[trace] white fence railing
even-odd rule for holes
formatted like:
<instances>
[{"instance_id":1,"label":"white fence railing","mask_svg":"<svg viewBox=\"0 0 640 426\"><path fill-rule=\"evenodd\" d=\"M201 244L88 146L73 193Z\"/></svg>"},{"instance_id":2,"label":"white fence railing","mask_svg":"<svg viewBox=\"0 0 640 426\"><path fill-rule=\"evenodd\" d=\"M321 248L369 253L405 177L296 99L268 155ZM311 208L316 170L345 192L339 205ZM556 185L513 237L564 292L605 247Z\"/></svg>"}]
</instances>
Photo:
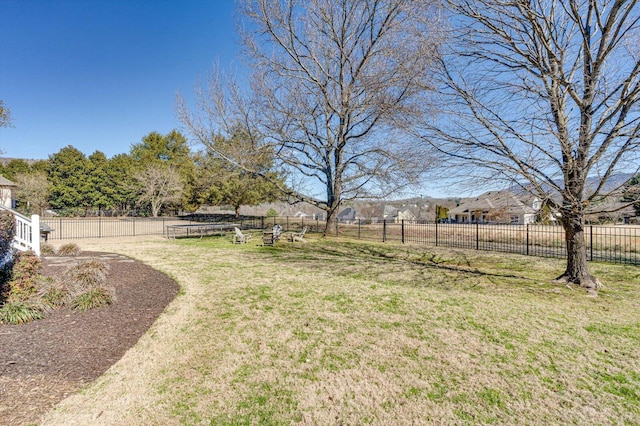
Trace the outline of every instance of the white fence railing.
<instances>
[{"instance_id":1,"label":"white fence railing","mask_svg":"<svg viewBox=\"0 0 640 426\"><path fill-rule=\"evenodd\" d=\"M14 239L13 245L17 250L24 251L30 250L40 257L41 252L40 245L40 217L37 215L33 215L29 218L11 209L1 206L0 207L1 209L10 211L14 215L16 222L15 238Z\"/></svg>"}]
</instances>

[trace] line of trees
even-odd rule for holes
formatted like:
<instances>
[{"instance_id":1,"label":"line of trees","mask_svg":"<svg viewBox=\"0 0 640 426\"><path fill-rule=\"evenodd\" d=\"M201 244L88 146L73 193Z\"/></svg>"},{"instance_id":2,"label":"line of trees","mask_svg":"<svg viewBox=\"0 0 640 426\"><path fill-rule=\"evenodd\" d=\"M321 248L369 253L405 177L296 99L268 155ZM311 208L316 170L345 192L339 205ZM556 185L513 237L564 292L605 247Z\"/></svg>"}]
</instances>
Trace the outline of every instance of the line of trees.
<instances>
[{"instance_id":1,"label":"line of trees","mask_svg":"<svg viewBox=\"0 0 640 426\"><path fill-rule=\"evenodd\" d=\"M241 205L252 205L276 200L279 194L269 182L230 168L209 152L192 152L186 139L180 132L175 130L165 135L155 132L150 133L131 146L130 151L110 158L98 150L87 156L73 146L67 146L48 158L31 163L21 159L13 159L4 166L0 165L0 174L16 183L18 208L26 213L42 214L49 209L67 215L85 215L89 212L102 211L138 211L155 217L169 211L193 211L204 204L220 204L233 206L237 213ZM276 174L268 171L271 161L266 152L258 160L264 164L263 171L276 180ZM221 136L217 138L219 144L234 145ZM241 135L236 135L234 144L240 144Z\"/></svg>"}]
</instances>

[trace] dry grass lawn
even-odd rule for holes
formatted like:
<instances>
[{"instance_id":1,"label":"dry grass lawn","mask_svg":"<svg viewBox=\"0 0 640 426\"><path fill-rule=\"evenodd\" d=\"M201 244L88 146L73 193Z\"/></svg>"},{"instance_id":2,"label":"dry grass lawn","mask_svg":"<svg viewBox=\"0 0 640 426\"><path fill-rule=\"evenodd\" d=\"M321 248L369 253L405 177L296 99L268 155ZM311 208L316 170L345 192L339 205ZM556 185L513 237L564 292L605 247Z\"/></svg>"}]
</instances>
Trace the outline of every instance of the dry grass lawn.
<instances>
[{"instance_id":1,"label":"dry grass lawn","mask_svg":"<svg viewBox=\"0 0 640 426\"><path fill-rule=\"evenodd\" d=\"M42 420L45 425L135 425L404 424L640 424L640 267L592 264L592 269L606 285L598 298L587 297L585 292L552 283L550 279L562 273L562 261L511 255L326 239L294 244L283 242L273 248L231 244L229 239L169 240L151 238L144 240L82 240L77 243L85 250L113 251L134 257L174 277L184 290L136 346L90 387L64 401Z\"/></svg>"}]
</instances>

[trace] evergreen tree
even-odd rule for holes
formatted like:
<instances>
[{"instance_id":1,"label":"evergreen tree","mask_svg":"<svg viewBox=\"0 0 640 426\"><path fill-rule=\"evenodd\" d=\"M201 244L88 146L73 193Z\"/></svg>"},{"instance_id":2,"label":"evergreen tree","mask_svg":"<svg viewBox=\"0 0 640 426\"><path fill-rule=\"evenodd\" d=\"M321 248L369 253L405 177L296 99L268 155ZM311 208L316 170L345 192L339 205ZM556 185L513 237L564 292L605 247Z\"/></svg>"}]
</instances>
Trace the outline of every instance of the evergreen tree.
<instances>
[{"instance_id":1,"label":"evergreen tree","mask_svg":"<svg viewBox=\"0 0 640 426\"><path fill-rule=\"evenodd\" d=\"M124 211L130 210L134 208L137 202L138 184L134 177L135 171L135 163L132 157L127 154L118 154L109 160L106 167L106 171L109 181L113 184L112 189L111 196L114 208Z\"/></svg>"},{"instance_id":2,"label":"evergreen tree","mask_svg":"<svg viewBox=\"0 0 640 426\"><path fill-rule=\"evenodd\" d=\"M49 170L48 175L51 186L51 193L50 204L52 208L59 210L66 210L72 212L80 208L87 210L90 206L88 194L89 178L89 172L90 168L89 161L83 153L74 147L69 145L49 157Z\"/></svg>"},{"instance_id":3,"label":"evergreen tree","mask_svg":"<svg viewBox=\"0 0 640 426\"><path fill-rule=\"evenodd\" d=\"M103 210L112 209L114 205L115 182L110 179L108 175L108 161L104 153L96 151L88 157L88 169L87 202L94 210Z\"/></svg>"},{"instance_id":4,"label":"evergreen tree","mask_svg":"<svg viewBox=\"0 0 640 426\"><path fill-rule=\"evenodd\" d=\"M623 198L623 202L631 202L634 208L636 216L640 216L640 173L629 180L625 186L625 192Z\"/></svg>"}]
</instances>

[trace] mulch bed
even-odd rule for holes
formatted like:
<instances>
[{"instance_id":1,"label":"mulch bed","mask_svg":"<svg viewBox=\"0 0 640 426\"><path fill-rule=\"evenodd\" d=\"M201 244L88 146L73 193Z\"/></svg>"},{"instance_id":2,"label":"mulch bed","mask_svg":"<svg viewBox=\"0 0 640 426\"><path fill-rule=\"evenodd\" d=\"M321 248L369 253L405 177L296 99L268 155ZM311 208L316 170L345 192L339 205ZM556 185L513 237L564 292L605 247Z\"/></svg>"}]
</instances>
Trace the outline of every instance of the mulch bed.
<instances>
[{"instance_id":1,"label":"mulch bed","mask_svg":"<svg viewBox=\"0 0 640 426\"><path fill-rule=\"evenodd\" d=\"M37 422L41 416L63 399L96 379L124 355L127 350L134 345L176 295L179 288L176 282L164 274L142 263L121 255L93 252L84 252L78 257L71 258L53 257L43 258L42 274L53 276L60 275L71 262L78 262L88 258L102 260L110 266L106 283L116 289L116 301L111 305L86 312L77 312L66 309L51 312L47 318L22 325L0 325L0 425L12 425Z\"/></svg>"}]
</instances>

